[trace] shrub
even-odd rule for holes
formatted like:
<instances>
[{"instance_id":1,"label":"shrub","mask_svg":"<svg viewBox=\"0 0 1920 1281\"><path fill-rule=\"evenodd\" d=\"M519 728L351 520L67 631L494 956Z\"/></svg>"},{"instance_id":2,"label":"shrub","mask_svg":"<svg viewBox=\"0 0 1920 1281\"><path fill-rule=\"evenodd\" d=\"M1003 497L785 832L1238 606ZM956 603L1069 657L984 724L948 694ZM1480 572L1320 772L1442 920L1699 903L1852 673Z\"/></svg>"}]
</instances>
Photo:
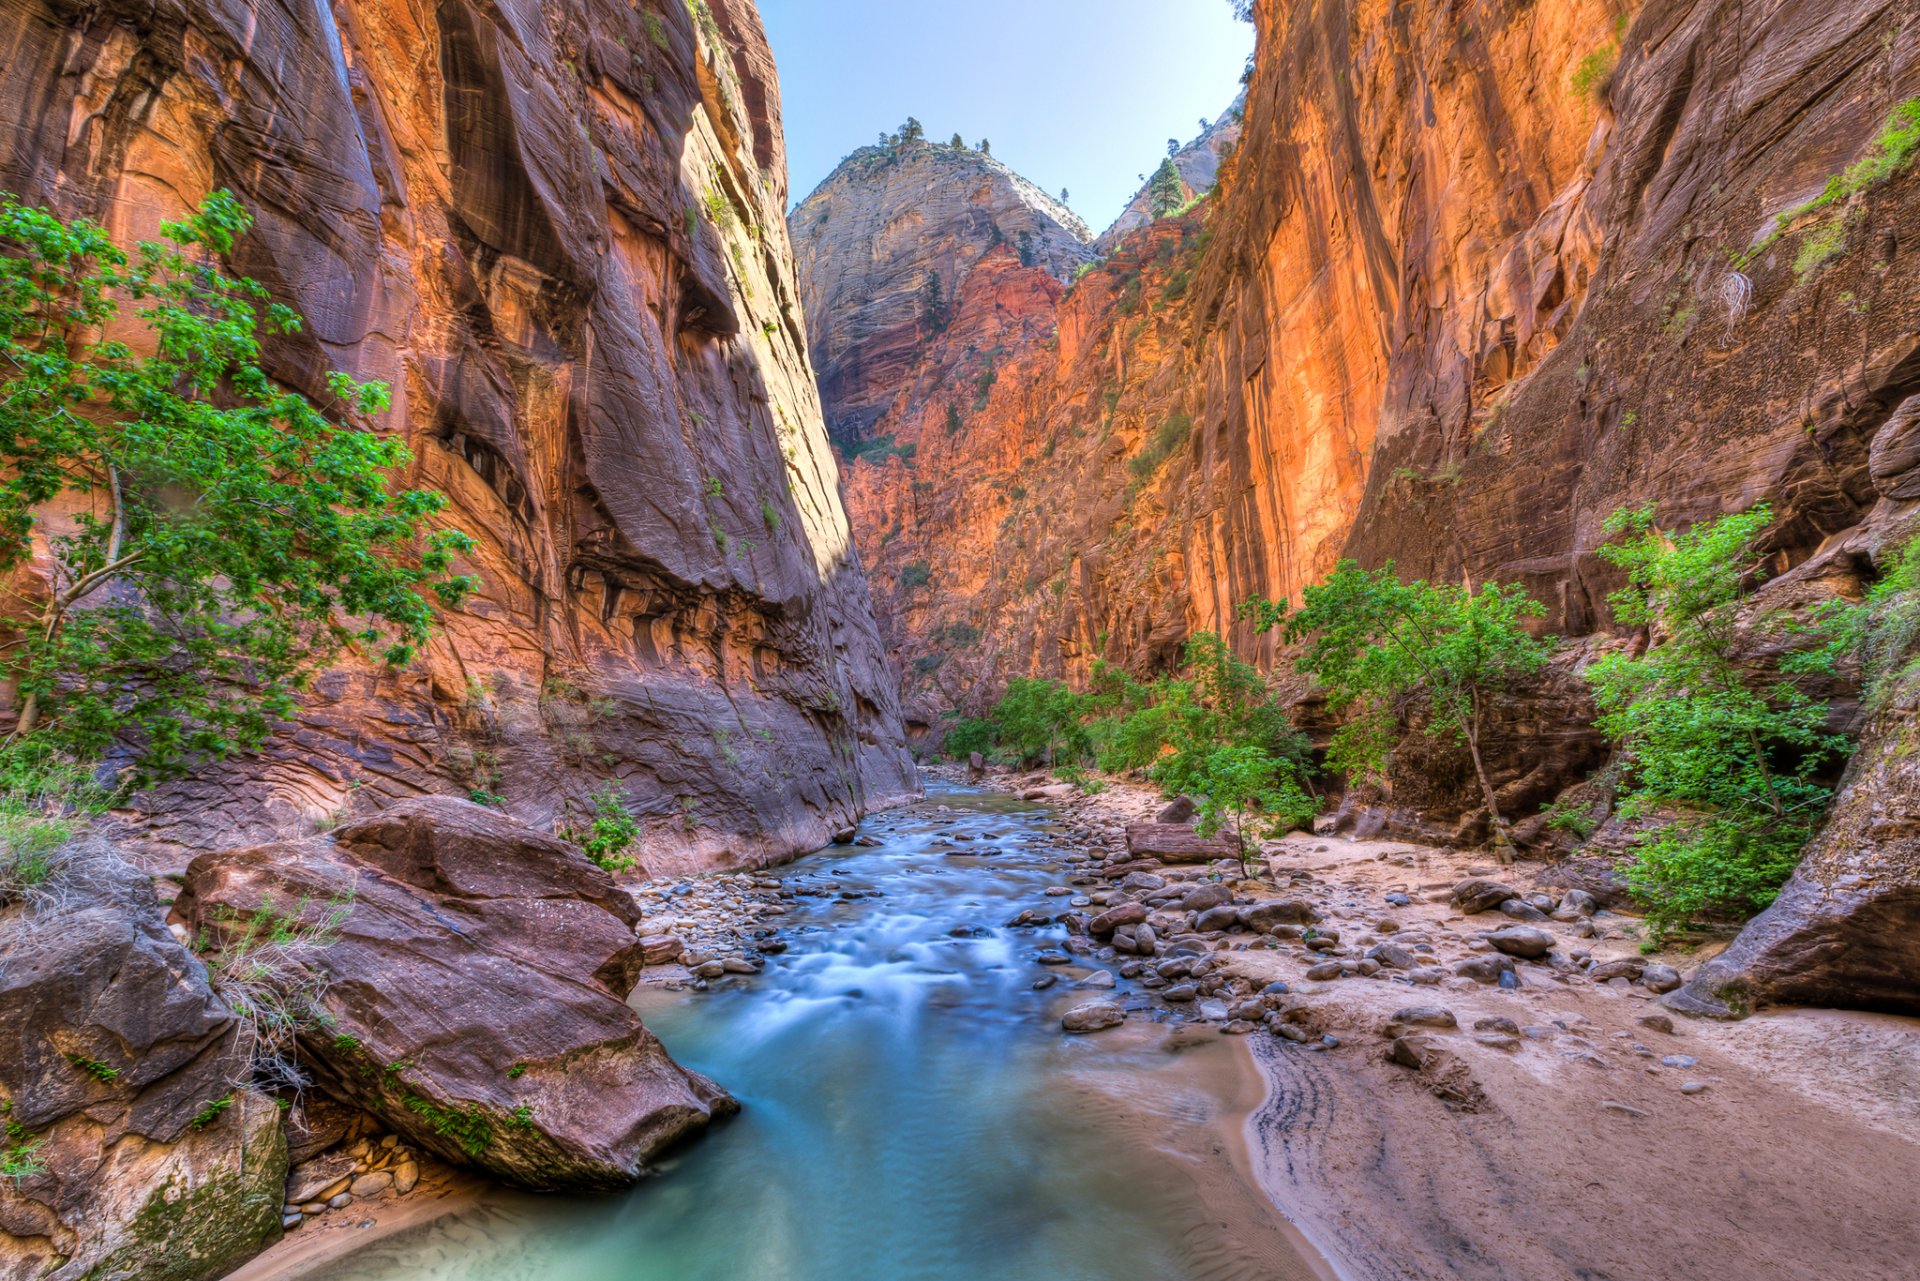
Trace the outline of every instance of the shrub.
<instances>
[{"instance_id":1,"label":"shrub","mask_svg":"<svg viewBox=\"0 0 1920 1281\"><path fill-rule=\"evenodd\" d=\"M1620 810L1631 819L1662 811L1673 814L1640 841L1625 875L1658 936L1706 911L1754 911L1772 902L1832 795L1816 776L1847 748L1845 740L1825 732L1826 708L1784 680L1754 682L1740 660L1737 612L1761 559L1756 542L1772 516L1765 504L1679 532L1656 529L1650 508L1613 513L1601 555L1627 572L1628 586L1608 596L1618 622L1658 629L1665 639L1641 655L1612 654L1586 671L1601 713L1598 726L1619 746L1627 769Z\"/></svg>"},{"instance_id":2,"label":"shrub","mask_svg":"<svg viewBox=\"0 0 1920 1281\"><path fill-rule=\"evenodd\" d=\"M351 910L353 894L349 889L318 904L303 895L286 914L277 911L269 894L251 914L222 909L215 913L213 928L194 940L215 991L240 1020L242 1067L231 1083L244 1084L248 1078L265 1087L298 1086L305 1081L295 1053L299 1035L328 1027L331 1021L323 1006L329 979L317 959L336 939Z\"/></svg>"},{"instance_id":3,"label":"shrub","mask_svg":"<svg viewBox=\"0 0 1920 1281\"><path fill-rule=\"evenodd\" d=\"M1180 413L1164 423L1145 444L1140 453L1129 460L1129 470L1136 479L1144 481L1152 476L1190 437L1192 425L1190 416Z\"/></svg>"},{"instance_id":4,"label":"shrub","mask_svg":"<svg viewBox=\"0 0 1920 1281\"><path fill-rule=\"evenodd\" d=\"M996 745L997 727L990 719L976 717L960 718L943 736L941 750L948 757L956 759L965 758L976 752L984 755L991 752Z\"/></svg>"},{"instance_id":5,"label":"shrub","mask_svg":"<svg viewBox=\"0 0 1920 1281\"><path fill-rule=\"evenodd\" d=\"M1257 845L1249 846L1248 827L1257 825L1256 836L1276 837L1310 823L1319 809L1318 801L1306 792L1298 765L1252 744L1216 748L1204 756L1190 778L1189 789L1201 795L1195 830L1208 837L1218 832L1231 818L1238 855L1245 875L1254 876L1253 858Z\"/></svg>"},{"instance_id":6,"label":"shrub","mask_svg":"<svg viewBox=\"0 0 1920 1281\"><path fill-rule=\"evenodd\" d=\"M592 818L584 828L568 826L560 832L562 838L578 845L592 862L612 875L636 867L637 860L625 853L639 835L639 824L626 807L624 795L616 784L609 782L593 793L590 799Z\"/></svg>"},{"instance_id":7,"label":"shrub","mask_svg":"<svg viewBox=\"0 0 1920 1281\"><path fill-rule=\"evenodd\" d=\"M918 561L907 564L901 571L898 580L902 590L913 590L926 585L931 581L930 565L924 561Z\"/></svg>"}]
</instances>

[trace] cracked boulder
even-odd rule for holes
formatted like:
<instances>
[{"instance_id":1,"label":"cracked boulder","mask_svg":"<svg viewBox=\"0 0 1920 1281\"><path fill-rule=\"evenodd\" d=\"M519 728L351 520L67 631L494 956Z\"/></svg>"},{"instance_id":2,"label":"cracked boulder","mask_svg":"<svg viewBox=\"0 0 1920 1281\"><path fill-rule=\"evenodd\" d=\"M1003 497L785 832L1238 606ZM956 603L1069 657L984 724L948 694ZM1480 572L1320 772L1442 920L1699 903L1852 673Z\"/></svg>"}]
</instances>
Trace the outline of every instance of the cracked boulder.
<instances>
[{"instance_id":1,"label":"cracked boulder","mask_svg":"<svg viewBox=\"0 0 1920 1281\"><path fill-rule=\"evenodd\" d=\"M618 1188L639 1179L657 1153L738 1105L714 1083L675 1064L625 1001L642 963L635 907L606 874L570 845L481 806L448 798L421 798L343 828L334 837L199 856L190 866L176 910L187 927L221 936L262 910L299 913L309 927L335 917L304 963L323 980L328 1027L303 1038L301 1049L324 1088L424 1149L514 1185L543 1190Z\"/></svg>"}]
</instances>

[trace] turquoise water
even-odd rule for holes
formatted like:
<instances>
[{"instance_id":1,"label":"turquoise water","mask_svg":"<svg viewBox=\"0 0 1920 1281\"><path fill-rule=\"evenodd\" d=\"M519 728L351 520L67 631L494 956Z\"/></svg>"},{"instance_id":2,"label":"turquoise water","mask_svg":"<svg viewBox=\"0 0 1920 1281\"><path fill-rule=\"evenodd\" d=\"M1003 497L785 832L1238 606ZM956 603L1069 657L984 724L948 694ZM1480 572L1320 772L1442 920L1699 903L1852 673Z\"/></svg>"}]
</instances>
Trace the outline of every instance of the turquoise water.
<instances>
[{"instance_id":1,"label":"turquoise water","mask_svg":"<svg viewBox=\"0 0 1920 1281\"><path fill-rule=\"evenodd\" d=\"M348 1281L866 1281L1101 1281L1231 1275L1268 1276L1272 1241L1238 1245L1202 1189L1206 1163L1223 1161L1211 1127L1228 1108L1217 1082L1232 1078L1234 1045L1212 1033L1141 1026L1079 1039L1059 1032L1058 1010L1090 994L1032 990L1043 934L1000 928L1021 907L1065 904L1039 894L1066 874L1050 854L1052 813L1001 795L946 788L916 806L868 821L882 847L825 851L782 871L881 898L799 897L782 924L790 949L761 976L701 994L641 990L634 1002L677 1059L717 1079L741 1099L744 1111L665 1160L660 1177L619 1196L583 1200L495 1193L474 1208L378 1241L309 1275ZM972 833L998 856L953 855L928 847L948 832Z\"/></svg>"}]
</instances>

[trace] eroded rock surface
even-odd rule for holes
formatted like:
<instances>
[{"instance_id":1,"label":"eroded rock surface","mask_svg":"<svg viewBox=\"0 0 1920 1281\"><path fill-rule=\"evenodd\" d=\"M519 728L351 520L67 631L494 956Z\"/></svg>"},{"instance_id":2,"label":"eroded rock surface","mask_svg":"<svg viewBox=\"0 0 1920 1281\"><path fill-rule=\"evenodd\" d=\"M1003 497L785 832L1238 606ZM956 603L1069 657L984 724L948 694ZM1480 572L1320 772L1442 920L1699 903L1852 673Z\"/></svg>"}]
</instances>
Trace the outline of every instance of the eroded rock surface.
<instances>
[{"instance_id":1,"label":"eroded rock surface","mask_svg":"<svg viewBox=\"0 0 1920 1281\"><path fill-rule=\"evenodd\" d=\"M330 1093L372 1114L417 1147L520 1186L546 1190L619 1187L644 1175L649 1158L738 1105L718 1086L677 1066L625 1002L642 962L632 901L573 847L471 803L435 797L407 803L328 838L199 856L191 865L175 910L189 929L225 939L263 908L316 921L326 912L344 913L308 965L327 980L323 1001L332 1025L303 1039L302 1052Z\"/></svg>"},{"instance_id":2,"label":"eroded rock surface","mask_svg":"<svg viewBox=\"0 0 1920 1281\"><path fill-rule=\"evenodd\" d=\"M450 495L449 521L480 540L469 566L485 584L418 665L396 674L348 666L321 679L299 725L265 755L153 794L137 824L155 858L183 864L197 848L310 834L317 822L422 793L492 792L537 827L579 817L586 794L614 782L643 821L651 871L760 863L818 845L872 804L916 791L841 502L804 343L783 214L786 199L777 85L759 19L749 0L659 4L355 0L319 7L297 0L233 7L183 0L74 6L45 0L0 0L8 54L0 76L0 187L137 240L217 187L231 188L258 219L231 263L306 315L305 330L270 347L268 372L299 390L322 395L328 366L393 385L390 426L417 456L408 479Z\"/></svg>"},{"instance_id":3,"label":"eroded rock surface","mask_svg":"<svg viewBox=\"0 0 1920 1281\"><path fill-rule=\"evenodd\" d=\"M274 1101L232 1083L247 1074L235 1019L210 988L205 968L167 931L149 877L125 865L103 844L89 843L62 856L53 881L63 902L47 911L0 907L0 1146L11 1161L38 1168L17 1179L0 1179L0 1278L13 1281L119 1276L185 1281L217 1277L277 1237L288 1152Z\"/></svg>"}]
</instances>

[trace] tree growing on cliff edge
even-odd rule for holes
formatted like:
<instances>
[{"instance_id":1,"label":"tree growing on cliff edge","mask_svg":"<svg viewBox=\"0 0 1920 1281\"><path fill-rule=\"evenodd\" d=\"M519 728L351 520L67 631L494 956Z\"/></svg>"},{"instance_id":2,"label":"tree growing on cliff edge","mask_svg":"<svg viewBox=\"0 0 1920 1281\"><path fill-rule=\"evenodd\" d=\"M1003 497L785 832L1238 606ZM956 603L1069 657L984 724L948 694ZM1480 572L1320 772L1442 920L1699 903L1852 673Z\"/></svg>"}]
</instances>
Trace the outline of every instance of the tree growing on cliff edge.
<instances>
[{"instance_id":1,"label":"tree growing on cliff edge","mask_svg":"<svg viewBox=\"0 0 1920 1281\"><path fill-rule=\"evenodd\" d=\"M946 329L950 321L949 306L938 274L930 269L926 273L919 300L921 324L929 334L938 334Z\"/></svg>"},{"instance_id":2,"label":"tree growing on cliff edge","mask_svg":"<svg viewBox=\"0 0 1920 1281\"><path fill-rule=\"evenodd\" d=\"M1552 650L1552 642L1531 637L1520 620L1541 615L1544 609L1517 585L1486 584L1476 592L1465 586L1399 581L1391 563L1373 572L1343 560L1323 584L1306 588L1299 611L1257 600L1241 606L1261 633L1280 625L1288 643L1307 642L1295 665L1324 686L1332 709L1350 714L1331 741L1328 764L1356 779L1384 779L1400 711L1409 700L1418 700L1428 709L1427 733L1452 735L1466 746L1489 817L1495 850L1502 862L1511 860L1511 841L1481 754L1481 737L1489 701L1539 670Z\"/></svg>"},{"instance_id":3,"label":"tree growing on cliff edge","mask_svg":"<svg viewBox=\"0 0 1920 1281\"><path fill-rule=\"evenodd\" d=\"M1605 527L1612 537L1599 554L1628 573L1628 585L1608 597L1618 622L1655 632L1659 641L1640 655L1610 654L1586 669L1601 713L1598 725L1619 747L1627 768L1619 809L1629 819L1664 816L1639 842L1625 876L1661 934L1704 911L1755 911L1769 904L1794 867L1832 795L1817 775L1848 748L1846 740L1826 731L1827 705L1809 697L1787 679L1758 680L1742 658L1744 628L1739 610L1762 560L1757 541L1772 517L1765 504L1681 531L1658 529L1651 508L1615 512ZM1788 671L1827 663L1834 653L1815 645L1781 666ZM1816 614L1814 640L1825 626L1840 620Z\"/></svg>"},{"instance_id":4,"label":"tree growing on cliff edge","mask_svg":"<svg viewBox=\"0 0 1920 1281\"><path fill-rule=\"evenodd\" d=\"M99 227L0 199L0 540L0 569L43 563L49 580L0 603L0 620L13 635L0 655L0 676L17 691L17 720L0 767L30 759L95 759L114 749L130 752L139 782L180 775L198 761L260 747L314 673L345 647L404 664L427 637L434 613L427 595L454 605L476 585L451 571L452 557L473 543L455 530L425 531L446 503L434 490L390 488L387 475L410 461L404 444L366 425L388 405L387 388L330 373L324 406L281 386L260 366L262 334L295 334L301 318L252 280L227 276L220 265L251 220L230 193L214 192L197 210L127 255Z\"/></svg>"},{"instance_id":5,"label":"tree growing on cliff edge","mask_svg":"<svg viewBox=\"0 0 1920 1281\"><path fill-rule=\"evenodd\" d=\"M1177 211L1186 201L1184 184L1171 156L1163 160L1149 183L1149 200L1150 212L1154 218L1165 217Z\"/></svg>"}]
</instances>

